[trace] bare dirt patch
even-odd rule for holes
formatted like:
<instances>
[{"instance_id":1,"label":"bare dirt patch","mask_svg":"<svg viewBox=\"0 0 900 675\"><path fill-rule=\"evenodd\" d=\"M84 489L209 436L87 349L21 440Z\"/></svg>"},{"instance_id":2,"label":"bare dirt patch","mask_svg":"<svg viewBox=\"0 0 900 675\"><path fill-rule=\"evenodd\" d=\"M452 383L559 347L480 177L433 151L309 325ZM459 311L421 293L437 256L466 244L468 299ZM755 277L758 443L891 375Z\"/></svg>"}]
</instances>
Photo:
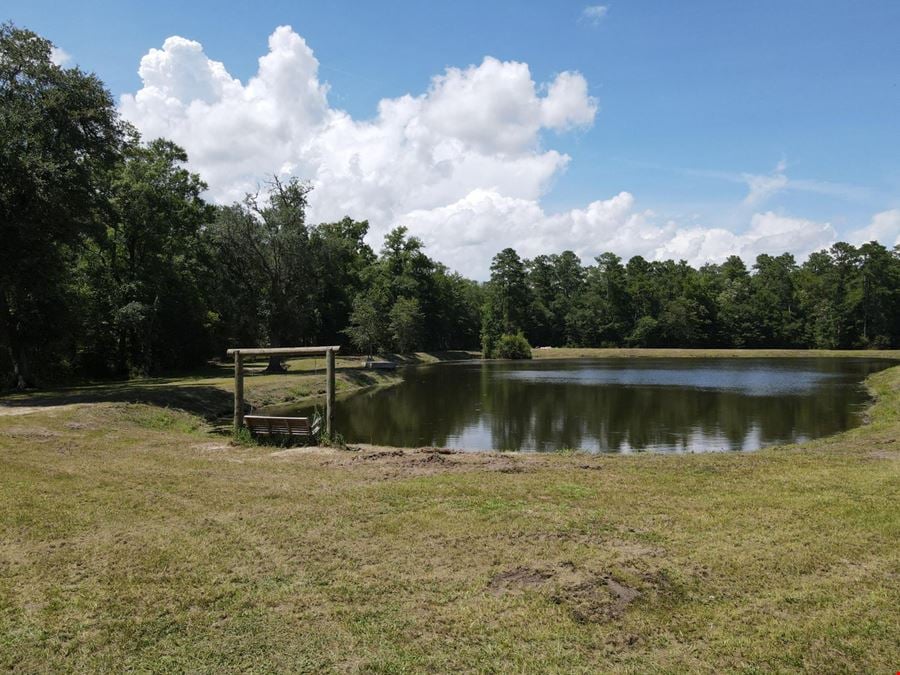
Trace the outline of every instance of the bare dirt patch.
<instances>
[{"instance_id":1,"label":"bare dirt patch","mask_svg":"<svg viewBox=\"0 0 900 675\"><path fill-rule=\"evenodd\" d=\"M203 452L213 452L233 449L230 443L213 441L211 442L197 443L190 446L191 451L192 450Z\"/></svg>"},{"instance_id":2,"label":"bare dirt patch","mask_svg":"<svg viewBox=\"0 0 900 675\"><path fill-rule=\"evenodd\" d=\"M548 600L567 607L575 620L581 623L598 623L612 620L621 616L634 601L641 597L641 591L608 574L598 573L578 568L573 562L565 561L551 565L539 567L528 567L520 566L495 574L487 584L487 591L498 596L525 590L548 591Z\"/></svg>"},{"instance_id":3,"label":"bare dirt patch","mask_svg":"<svg viewBox=\"0 0 900 675\"><path fill-rule=\"evenodd\" d=\"M41 439L57 438L60 434L54 431L45 428L37 427L10 427L1 432L3 435L16 438Z\"/></svg>"},{"instance_id":4,"label":"bare dirt patch","mask_svg":"<svg viewBox=\"0 0 900 675\"><path fill-rule=\"evenodd\" d=\"M468 452L446 448L426 447L413 449L359 444L348 447L346 451L334 450L326 465L351 467L364 465L377 471L376 478L389 479L420 476L446 472L494 471L501 473L519 473L533 470L546 462L542 457L493 452Z\"/></svg>"},{"instance_id":5,"label":"bare dirt patch","mask_svg":"<svg viewBox=\"0 0 900 675\"><path fill-rule=\"evenodd\" d=\"M0 416L14 416L25 415L43 411L47 409L43 407L27 406L16 406L0 405Z\"/></svg>"},{"instance_id":6,"label":"bare dirt patch","mask_svg":"<svg viewBox=\"0 0 900 675\"><path fill-rule=\"evenodd\" d=\"M24 406L5 404L0 404L0 417L18 416L44 412L51 412L57 410L63 410L73 407L73 404L34 406Z\"/></svg>"},{"instance_id":7,"label":"bare dirt patch","mask_svg":"<svg viewBox=\"0 0 900 675\"><path fill-rule=\"evenodd\" d=\"M374 479L397 479L448 472L462 472L485 471L507 474L531 473L547 466L552 460L553 456L534 453L516 453L493 451L469 451L440 447L404 448L366 444L351 444L343 449L313 446L282 449L269 454L270 457L287 458L294 456L322 455L327 457L323 465L348 468L362 466L375 470ZM603 464L588 458L585 463L574 466L581 469L594 470L602 468Z\"/></svg>"},{"instance_id":8,"label":"bare dirt patch","mask_svg":"<svg viewBox=\"0 0 900 675\"><path fill-rule=\"evenodd\" d=\"M900 460L900 450L879 450L868 453L867 456L872 459L885 460Z\"/></svg>"},{"instance_id":9,"label":"bare dirt patch","mask_svg":"<svg viewBox=\"0 0 900 675\"><path fill-rule=\"evenodd\" d=\"M540 586L553 578L555 572L544 569L536 569L525 567L518 567L495 575L488 584L488 590L497 595L501 595L511 590Z\"/></svg>"},{"instance_id":10,"label":"bare dirt patch","mask_svg":"<svg viewBox=\"0 0 900 675\"><path fill-rule=\"evenodd\" d=\"M271 452L268 456L275 458L288 458L296 456L307 456L311 455L330 456L336 455L340 452L334 448L317 446L303 446L283 449Z\"/></svg>"},{"instance_id":11,"label":"bare dirt patch","mask_svg":"<svg viewBox=\"0 0 900 675\"><path fill-rule=\"evenodd\" d=\"M79 422L69 422L64 425L66 429L71 430L83 430L93 428L91 425Z\"/></svg>"},{"instance_id":12,"label":"bare dirt patch","mask_svg":"<svg viewBox=\"0 0 900 675\"><path fill-rule=\"evenodd\" d=\"M385 458L394 457L401 457L405 454L403 450L398 449L394 450L382 450L354 455L354 460L371 461L377 461Z\"/></svg>"},{"instance_id":13,"label":"bare dirt patch","mask_svg":"<svg viewBox=\"0 0 900 675\"><path fill-rule=\"evenodd\" d=\"M575 620L582 623L598 623L617 618L623 614L630 604L640 597L641 592L609 576L598 576L578 584L561 588L553 597L553 601L568 606Z\"/></svg>"}]
</instances>

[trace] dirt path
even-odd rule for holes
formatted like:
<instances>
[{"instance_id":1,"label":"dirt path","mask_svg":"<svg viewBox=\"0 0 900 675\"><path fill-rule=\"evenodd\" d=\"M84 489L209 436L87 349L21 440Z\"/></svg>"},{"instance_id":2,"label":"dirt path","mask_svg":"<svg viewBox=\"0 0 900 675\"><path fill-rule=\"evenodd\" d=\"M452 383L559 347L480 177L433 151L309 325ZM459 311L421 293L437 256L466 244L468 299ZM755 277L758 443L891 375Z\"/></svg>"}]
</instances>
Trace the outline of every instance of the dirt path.
<instances>
[{"instance_id":1,"label":"dirt path","mask_svg":"<svg viewBox=\"0 0 900 675\"><path fill-rule=\"evenodd\" d=\"M73 408L77 404L69 404L45 406L19 406L4 404L0 404L0 417L26 415L41 412L48 412L57 410L61 410Z\"/></svg>"}]
</instances>

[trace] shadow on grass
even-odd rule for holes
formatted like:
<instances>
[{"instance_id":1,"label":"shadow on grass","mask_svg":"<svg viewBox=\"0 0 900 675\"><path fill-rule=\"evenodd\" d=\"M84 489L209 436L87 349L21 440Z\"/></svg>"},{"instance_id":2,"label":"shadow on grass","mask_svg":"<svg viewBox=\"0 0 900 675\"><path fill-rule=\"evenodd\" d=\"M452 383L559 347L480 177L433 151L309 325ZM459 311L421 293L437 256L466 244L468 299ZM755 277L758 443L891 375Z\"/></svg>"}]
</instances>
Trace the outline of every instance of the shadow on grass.
<instances>
[{"instance_id":1,"label":"shadow on grass","mask_svg":"<svg viewBox=\"0 0 900 675\"><path fill-rule=\"evenodd\" d=\"M479 352L460 350L451 350L449 351L421 352L410 354L385 354L381 355L384 359L403 365L411 365L436 362L468 360L481 358Z\"/></svg>"},{"instance_id":2,"label":"shadow on grass","mask_svg":"<svg viewBox=\"0 0 900 675\"><path fill-rule=\"evenodd\" d=\"M377 375L373 374L373 371L360 369L346 369L341 371L344 380L354 387L365 387L379 384L383 384L385 380Z\"/></svg>"},{"instance_id":3,"label":"shadow on grass","mask_svg":"<svg viewBox=\"0 0 900 675\"><path fill-rule=\"evenodd\" d=\"M198 384L194 385L181 383L166 386L166 380L155 379L146 381L98 384L28 393L14 394L0 398L0 405L11 407L38 407L82 403L116 402L121 403L141 403L164 407L178 408L199 416L208 421L219 420L233 413L233 394L218 387Z\"/></svg>"}]
</instances>

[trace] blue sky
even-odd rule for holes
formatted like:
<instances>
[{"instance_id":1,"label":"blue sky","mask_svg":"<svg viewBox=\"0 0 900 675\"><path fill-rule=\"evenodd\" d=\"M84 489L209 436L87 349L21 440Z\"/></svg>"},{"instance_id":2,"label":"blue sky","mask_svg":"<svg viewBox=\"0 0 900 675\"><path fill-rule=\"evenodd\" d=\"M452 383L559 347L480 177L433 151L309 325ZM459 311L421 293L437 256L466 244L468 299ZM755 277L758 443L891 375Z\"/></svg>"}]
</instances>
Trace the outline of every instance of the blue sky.
<instances>
[{"instance_id":1,"label":"blue sky","mask_svg":"<svg viewBox=\"0 0 900 675\"><path fill-rule=\"evenodd\" d=\"M874 215L900 210L900 2L653 2L609 0L589 18L584 2L325 3L99 2L57 3L32 1L7 3L4 17L49 37L83 68L97 73L117 97L138 92L144 84L137 71L143 56L174 34L201 43L204 56L222 63L230 76L246 84L257 72L257 59L267 52L267 39L277 26L288 25L303 38L318 62L317 81L328 85L327 104L361 122L375 118L381 100L423 95L447 67L478 66L486 56L527 64L539 96L561 71L580 72L597 107L591 122L538 130L539 150L554 150L570 158L544 181L539 194L504 194L536 202L547 217L626 193L633 197L632 214L647 214L657 229L678 224L668 237L693 228L720 228L739 234L751 229L754 215L765 214L830 226L839 238L871 225ZM598 226L596 242L562 236L559 245L572 244L587 258L603 249L604 230ZM441 243L436 211L421 232L451 259L467 255ZM515 238L515 224L482 235L481 246L498 249ZM716 258L728 244L755 251L745 241L688 251L695 258ZM384 224L406 221L410 205L385 207ZM533 246L554 245L548 230L571 226L545 222ZM756 196L749 196L754 175L771 178ZM333 201L351 211L365 207L334 195ZM877 231L894 237L892 214ZM658 236L646 254L681 251L659 246ZM431 212L447 205L437 201L422 204ZM156 130L153 119L137 126ZM461 196L447 191L447 204Z\"/></svg>"}]
</instances>

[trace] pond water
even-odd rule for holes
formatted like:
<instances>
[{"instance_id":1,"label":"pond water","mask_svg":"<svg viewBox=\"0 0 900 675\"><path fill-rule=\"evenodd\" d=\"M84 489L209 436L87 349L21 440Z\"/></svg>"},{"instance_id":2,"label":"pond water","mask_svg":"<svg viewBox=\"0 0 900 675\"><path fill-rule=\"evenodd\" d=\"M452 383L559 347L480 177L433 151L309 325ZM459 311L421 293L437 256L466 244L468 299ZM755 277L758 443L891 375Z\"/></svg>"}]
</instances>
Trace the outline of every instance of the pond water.
<instances>
[{"instance_id":1,"label":"pond water","mask_svg":"<svg viewBox=\"0 0 900 675\"><path fill-rule=\"evenodd\" d=\"M617 359L538 360L523 362L469 362L408 368L400 385L364 391L338 399L334 425L346 441L402 446L438 446L476 450L550 451L566 448L600 452L690 452L746 450L829 435L859 425L869 398L862 382L871 373L895 364L891 361L865 358L841 359L812 358L662 359ZM310 414L309 408L300 408L296 414Z\"/></svg>"}]
</instances>

